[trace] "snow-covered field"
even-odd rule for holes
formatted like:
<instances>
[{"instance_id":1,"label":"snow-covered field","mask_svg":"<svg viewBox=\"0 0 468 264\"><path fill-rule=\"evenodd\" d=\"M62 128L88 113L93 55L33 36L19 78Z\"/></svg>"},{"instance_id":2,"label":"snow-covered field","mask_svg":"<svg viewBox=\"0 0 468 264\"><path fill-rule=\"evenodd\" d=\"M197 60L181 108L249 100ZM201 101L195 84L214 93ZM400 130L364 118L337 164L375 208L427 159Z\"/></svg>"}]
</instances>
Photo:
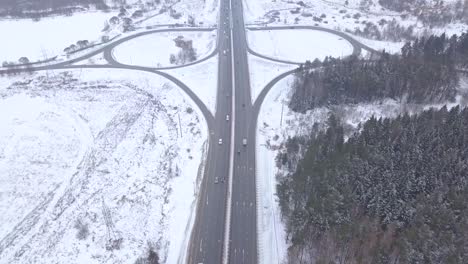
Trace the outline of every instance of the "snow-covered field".
<instances>
[{"instance_id":1,"label":"snow-covered field","mask_svg":"<svg viewBox=\"0 0 468 264\"><path fill-rule=\"evenodd\" d=\"M445 31L447 35L460 34L468 29L468 25L455 21L446 25L437 27L435 26L430 28L424 25L416 17L409 14L403 16L399 13L385 9L376 1L365 10L360 8L361 0L348 0L349 4L345 5L343 0L314 0L292 1L282 1L260 0L252 1L244 0L243 4L246 24L261 24L276 25L280 26L296 24L301 25L314 25L346 32L353 32L357 29L364 30L367 23L371 23L382 32L385 31L388 22L395 20L397 24L406 28L412 26L414 36L419 36L430 33L435 34L441 34ZM396 47L402 44L389 41L384 41L385 43L373 42L377 46L368 45L378 50L382 46ZM444 1L444 5L454 4L456 0Z\"/></svg>"},{"instance_id":2,"label":"snow-covered field","mask_svg":"<svg viewBox=\"0 0 468 264\"><path fill-rule=\"evenodd\" d=\"M85 40L94 41L99 39L102 34L105 22L115 14L100 12L91 12L87 13L78 13L71 16L56 16L42 19L37 22L25 19L19 20L0 20L0 31L2 38L0 42L0 62L7 61L18 62L19 58L26 57L31 61L43 60L63 53L64 48L73 44L80 40Z\"/></svg>"},{"instance_id":3,"label":"snow-covered field","mask_svg":"<svg viewBox=\"0 0 468 264\"><path fill-rule=\"evenodd\" d=\"M170 16L170 13L168 12L161 13L157 12L142 19L140 25L145 27L163 24L171 24L175 23L184 24L188 22L189 17L194 17L194 24L200 26L214 26L217 22L217 16L219 5L219 0L171 0L165 6L169 6L178 13L180 13L180 18L176 19Z\"/></svg>"},{"instance_id":4,"label":"snow-covered field","mask_svg":"<svg viewBox=\"0 0 468 264\"><path fill-rule=\"evenodd\" d=\"M150 247L158 252L163 263L177 263L180 253L185 251L194 217L195 199L198 183L198 174L206 147L207 129L203 118L189 98L173 85L158 76L147 73L116 70L77 70L72 72L52 71L0 80L0 193L0 263L134 263L138 257L146 257ZM120 242L120 248L109 249L109 239Z\"/></svg>"},{"instance_id":5,"label":"snow-covered field","mask_svg":"<svg viewBox=\"0 0 468 264\"><path fill-rule=\"evenodd\" d=\"M335 35L321 31L307 30L266 30L264 31L247 31L248 39L248 43L251 49L263 55L279 59L295 62L304 62L307 60L313 61L315 59L323 60L326 56L343 57L352 54L353 48L349 42Z\"/></svg>"},{"instance_id":6,"label":"snow-covered field","mask_svg":"<svg viewBox=\"0 0 468 264\"><path fill-rule=\"evenodd\" d=\"M119 10L114 9L110 12L91 11L74 13L70 16L55 16L43 18L36 22L29 19L6 19L0 20L0 30L3 39L0 43L0 50L9 52L0 52L0 63L5 61L18 63L19 58L26 57L32 62L57 56L64 55L64 49L80 40L87 40L91 43L101 43L101 37L105 35L111 37L121 35L123 29L121 20L118 24L109 24L109 19L118 14ZM149 8L139 1L128 1L125 18L130 18L136 30L142 31L147 27L158 25L172 25L176 24L183 25L189 23L189 17L195 18L195 26L212 26L216 24L218 4L218 0L183 0L179 1L171 0ZM141 18L131 18L133 12L145 10ZM133 34L131 32L127 32L123 35ZM178 15L170 16L171 12Z\"/></svg>"},{"instance_id":7,"label":"snow-covered field","mask_svg":"<svg viewBox=\"0 0 468 264\"><path fill-rule=\"evenodd\" d=\"M405 45L405 41L399 42L381 41L355 36L353 36L353 38L365 45L366 45L378 51L380 51L384 50L389 53L395 54L396 53L401 53L401 48Z\"/></svg>"},{"instance_id":8,"label":"snow-covered field","mask_svg":"<svg viewBox=\"0 0 468 264\"><path fill-rule=\"evenodd\" d=\"M218 87L218 56L215 56L207 60L197 64L185 67L174 69L168 70L164 70L161 72L165 72L173 76L182 82L190 88L206 106L211 112L214 117L216 110L216 102Z\"/></svg>"},{"instance_id":9,"label":"snow-covered field","mask_svg":"<svg viewBox=\"0 0 468 264\"><path fill-rule=\"evenodd\" d=\"M248 54L248 59L250 75L250 79L251 93L252 103L254 103L258 96L268 83L272 80L277 76L292 69L297 68L297 66L289 64L285 64L273 62L250 54Z\"/></svg>"},{"instance_id":10,"label":"snow-covered field","mask_svg":"<svg viewBox=\"0 0 468 264\"><path fill-rule=\"evenodd\" d=\"M172 32L156 33L136 38L123 43L115 48L113 52L114 58L118 61L125 64L152 67L159 67L176 66L170 63L170 55L177 55L181 50L181 48L177 47L174 40L181 35L185 41L191 40L196 53L197 60L202 59L212 53L216 47L216 31L210 32Z\"/></svg>"}]
</instances>

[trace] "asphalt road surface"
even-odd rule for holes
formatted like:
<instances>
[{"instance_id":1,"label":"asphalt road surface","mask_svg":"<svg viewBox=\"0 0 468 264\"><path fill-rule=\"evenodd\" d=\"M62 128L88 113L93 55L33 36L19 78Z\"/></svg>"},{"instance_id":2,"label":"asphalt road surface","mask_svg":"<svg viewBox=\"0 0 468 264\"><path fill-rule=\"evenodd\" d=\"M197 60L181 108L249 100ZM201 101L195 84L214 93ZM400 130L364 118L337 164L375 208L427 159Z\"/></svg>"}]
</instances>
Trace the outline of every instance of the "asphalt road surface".
<instances>
[{"instance_id":1,"label":"asphalt road surface","mask_svg":"<svg viewBox=\"0 0 468 264\"><path fill-rule=\"evenodd\" d=\"M17 69L21 71L37 71L63 69L110 68L143 71L158 74L172 81L191 97L202 112L207 122L209 131L209 147L206 159L206 165L202 179L198 196L197 213L192 231L187 255L188 264L222 264L224 259L233 264L253 264L258 262L257 241L255 153L256 125L261 105L268 92L278 81L294 72L294 70L279 75L266 86L252 105L247 55L250 51L247 44L241 0L220 0L217 49L205 58L190 64L157 69L135 65L125 65L115 60L112 55L113 48L125 42L144 35L165 32L190 31L209 31L213 28L186 28L150 30L125 37L71 60L27 69ZM217 102L215 117L192 90L179 80L169 74L157 70L184 67L199 63L212 57L219 54ZM362 47L374 53L372 49L356 41L343 33L328 29L310 26L291 26L287 27L252 27L248 29L255 30L310 29L326 31L341 36L349 41L354 46L354 54L359 54ZM109 64L103 65L72 65L102 53ZM0 69L0 74L7 73L8 69ZM226 212L230 212L230 219L226 218ZM273 59L259 54L254 54L269 59ZM229 193L232 198L228 204ZM245 139L247 144L242 144ZM232 177L230 182L230 171ZM229 240L225 243L227 236Z\"/></svg>"},{"instance_id":2,"label":"asphalt road surface","mask_svg":"<svg viewBox=\"0 0 468 264\"><path fill-rule=\"evenodd\" d=\"M224 238L228 180L230 160L232 113L232 77L230 17L229 1L222 0L220 4L220 9L218 29L218 48L219 54L217 99L216 112L213 129L210 133L210 144L207 160L207 165L200 189L198 200L197 214L191 236L191 241L188 256L188 263L221 264L223 256Z\"/></svg>"},{"instance_id":3,"label":"asphalt road surface","mask_svg":"<svg viewBox=\"0 0 468 264\"><path fill-rule=\"evenodd\" d=\"M189 252L189 263L222 264L224 246L228 246L228 262L238 264L257 264L256 200L255 163L255 129L249 126L252 116L252 107L247 56L248 49L244 25L241 1L222 0L220 4L220 18L218 26L218 42L219 58L217 111L215 116L214 135L212 141L211 157L208 157L208 169L202 184L196 221L191 238L191 246ZM230 161L233 165L231 207L230 221L225 222L230 231L228 245L224 245L224 223L226 214L228 178ZM230 156L231 122L234 123L234 152L232 162ZM234 117L232 113L232 96L233 91L235 96ZM225 182L215 184L216 178L226 178ZM223 145L216 144L220 137L223 141ZM230 121L226 121L226 115L230 116ZM243 144L246 139L247 145Z\"/></svg>"},{"instance_id":4,"label":"asphalt road surface","mask_svg":"<svg viewBox=\"0 0 468 264\"><path fill-rule=\"evenodd\" d=\"M235 141L234 171L232 185L232 197L229 250L229 263L250 264L257 263L257 253L256 202L255 157L255 129L250 126L250 121L253 117L247 55L248 49L244 24L242 5L242 1L232 1L231 5L233 21L233 41L235 76L235 100L236 104ZM243 145L243 139L247 140L247 145Z\"/></svg>"}]
</instances>

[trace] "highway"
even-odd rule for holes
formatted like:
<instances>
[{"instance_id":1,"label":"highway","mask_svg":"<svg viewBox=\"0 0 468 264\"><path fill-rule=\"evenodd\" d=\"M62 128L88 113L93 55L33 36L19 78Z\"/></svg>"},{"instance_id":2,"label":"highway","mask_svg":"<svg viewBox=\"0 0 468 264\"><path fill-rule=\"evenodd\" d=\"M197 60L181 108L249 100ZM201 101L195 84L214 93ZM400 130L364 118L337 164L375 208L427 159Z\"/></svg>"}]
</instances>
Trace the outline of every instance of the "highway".
<instances>
[{"instance_id":1,"label":"highway","mask_svg":"<svg viewBox=\"0 0 468 264\"><path fill-rule=\"evenodd\" d=\"M250 80L247 56L248 50L241 1L221 0L220 7L218 30L218 40L219 60L217 108L215 120L215 140L219 137L223 139L226 144L213 149L213 156L219 159L215 160L209 158L209 170L205 175L198 204L199 208L191 239L191 244L188 263L219 264L223 263L248 264L257 263L256 200L255 161L255 127L250 125L253 115L253 109L251 101ZM222 184L214 184L214 177L229 177L229 165L233 166L231 182L227 181ZM230 209L230 219L226 219L226 227L229 238L224 245L223 226L219 220L225 220L227 209ZM232 185L231 202L229 205L226 196L228 184ZM230 148L231 132L232 125L234 124L233 153L229 152ZM230 121L235 124L226 123L225 115L231 116ZM231 102L233 92L235 96L233 109ZM247 145L243 144L243 140L247 140ZM223 161L220 157L227 157ZM211 202L214 198L216 203ZM207 202L209 196L210 203Z\"/></svg>"},{"instance_id":2,"label":"highway","mask_svg":"<svg viewBox=\"0 0 468 264\"><path fill-rule=\"evenodd\" d=\"M232 197L229 250L229 263L250 264L258 263L257 262L256 194L255 165L255 129L251 130L250 121L253 116L251 97L249 70L247 56L248 50L243 15L242 1L231 1L232 14L233 20L233 42L235 74L235 79L236 85L235 89L236 101L235 145L236 151L234 159L234 171L232 185ZM243 147L243 139L247 139L247 145Z\"/></svg>"},{"instance_id":3,"label":"highway","mask_svg":"<svg viewBox=\"0 0 468 264\"><path fill-rule=\"evenodd\" d=\"M198 200L197 211L194 227L192 231L188 256L188 263L218 264L222 263L226 222L227 196L231 146L231 132L233 119L232 112L232 92L233 88L232 71L232 57L229 1L222 0L220 3L218 28L218 49L219 53L218 68L218 81L216 111L214 119L214 129L211 133L210 138L210 144L207 160L207 165L200 189ZM219 144L219 140L222 140L222 144Z\"/></svg>"},{"instance_id":4,"label":"highway","mask_svg":"<svg viewBox=\"0 0 468 264\"><path fill-rule=\"evenodd\" d=\"M295 70L283 73L272 80L261 92L253 105L251 97L248 53L277 62L299 64L295 62L283 61L263 55L249 49L246 39L246 29L244 24L242 0L220 0L217 30L217 48L208 56L192 63L185 65L155 68L120 63L113 56L113 50L122 43L141 36L165 32L210 31L214 28L170 28L144 31L118 39L88 53L66 61L24 69L18 71L38 71L62 69L92 69L109 68L142 71L157 74L166 78L174 83L186 93L200 109L206 120L209 132L209 143L205 167L199 188L195 221L191 232L186 261L191 264L254 264L258 262L257 236L257 207L255 164L255 147L257 119L263 101L270 89L280 80L293 73ZM216 112L214 116L193 91L178 79L160 70L187 67L201 62L218 55L218 73L216 103ZM354 48L353 54L358 56L363 48L371 52L377 52L355 40L345 33L313 26L288 26L286 27L249 27L250 30L267 30L308 29L325 31L342 37L350 42ZM73 63L81 62L101 53L109 64L102 65L77 65ZM8 71L0 68L0 74ZM245 139L247 144L242 144Z\"/></svg>"}]
</instances>

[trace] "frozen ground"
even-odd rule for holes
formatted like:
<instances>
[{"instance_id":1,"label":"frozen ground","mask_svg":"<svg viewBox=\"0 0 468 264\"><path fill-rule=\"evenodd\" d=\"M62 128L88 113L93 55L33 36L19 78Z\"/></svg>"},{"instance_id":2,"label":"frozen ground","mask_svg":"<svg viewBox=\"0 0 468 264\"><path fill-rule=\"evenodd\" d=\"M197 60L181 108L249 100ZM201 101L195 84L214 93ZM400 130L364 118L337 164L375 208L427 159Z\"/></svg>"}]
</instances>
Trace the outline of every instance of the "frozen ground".
<instances>
[{"instance_id":1,"label":"frozen ground","mask_svg":"<svg viewBox=\"0 0 468 264\"><path fill-rule=\"evenodd\" d=\"M177 55L182 49L176 46L174 39L181 36L187 41L191 39L196 53L197 60L202 59L212 53L216 47L216 31L210 32L170 32L158 33L147 35L130 40L116 47L113 52L114 58L118 61L125 64L152 67L159 67L176 66L170 63L170 55Z\"/></svg>"},{"instance_id":2,"label":"frozen ground","mask_svg":"<svg viewBox=\"0 0 468 264\"><path fill-rule=\"evenodd\" d=\"M378 51L381 51L385 49L386 52L393 54L397 53L401 53L401 49L404 45L405 43L404 41L400 42L381 41L355 36L351 36L355 39L363 44L368 46Z\"/></svg>"},{"instance_id":3,"label":"frozen ground","mask_svg":"<svg viewBox=\"0 0 468 264\"><path fill-rule=\"evenodd\" d=\"M292 1L280 0L276 1L266 0L261 0L251 1L243 0L244 6L245 19L247 24L263 24L283 26L296 24L301 25L314 25L346 32L355 32L356 29L363 31L367 23L373 23L381 32L385 31L388 23L379 23L383 20L390 23L394 18L398 25L405 27L411 26L414 28L413 35L418 36L429 34L440 34L444 32L448 35L459 34L468 30L468 25L457 22L453 22L443 26L435 27L424 26L415 16L408 14L403 18L400 13L395 12L384 9L375 0L373 5L366 10L362 10L360 7L361 0L349 0L349 5L344 5L344 0L314 0ZM384 46L393 50L402 43L390 41L374 42L371 39L371 44L375 44L377 49ZM457 0L444 1L444 5L454 4ZM301 1L305 6L299 4ZM306 43L314 43L310 41Z\"/></svg>"},{"instance_id":4,"label":"frozen ground","mask_svg":"<svg viewBox=\"0 0 468 264\"><path fill-rule=\"evenodd\" d=\"M153 14L148 14L148 16L140 20L138 20L142 22L139 25L146 27L147 26L151 27L152 26L160 24L164 24L175 23L184 24L188 22L190 16L194 18L194 24L200 26L214 26L217 22L217 17L219 5L217 0L172 0L165 4L166 7L170 7L176 12L180 14L180 18L176 19L170 16L170 11L159 13L159 10Z\"/></svg>"},{"instance_id":5,"label":"frozen ground","mask_svg":"<svg viewBox=\"0 0 468 264\"><path fill-rule=\"evenodd\" d=\"M252 103L254 103L260 93L270 81L274 79L276 76L293 69L298 67L290 64L283 64L274 62L249 54L248 55L248 59L250 75L250 79L251 93Z\"/></svg>"},{"instance_id":6,"label":"frozen ground","mask_svg":"<svg viewBox=\"0 0 468 264\"><path fill-rule=\"evenodd\" d=\"M352 54L353 48L349 42L339 37L329 33L311 30L274 30L266 31L247 31L248 43L251 49L263 55L279 59L295 62L304 62L307 60L313 61L315 59L323 60L325 56L342 57Z\"/></svg>"},{"instance_id":7,"label":"frozen ground","mask_svg":"<svg viewBox=\"0 0 468 264\"><path fill-rule=\"evenodd\" d=\"M44 18L37 22L25 19L19 20L0 20L0 31L2 34L2 41L0 41L0 62L7 61L18 62L19 58L26 57L31 61L43 60L61 54L66 47L76 43L79 40L87 40L91 41L98 40L102 34L102 30L107 19L111 17L114 13L94 12L87 13L78 13L72 16L61 16Z\"/></svg>"},{"instance_id":8,"label":"frozen ground","mask_svg":"<svg viewBox=\"0 0 468 264\"><path fill-rule=\"evenodd\" d=\"M201 100L207 107L214 116L216 111L217 86L218 84L218 55L200 63L190 66L174 69L168 70L164 70L161 72L166 72L170 74L181 81L191 89Z\"/></svg>"},{"instance_id":9,"label":"frozen ground","mask_svg":"<svg viewBox=\"0 0 468 264\"><path fill-rule=\"evenodd\" d=\"M123 33L122 18L118 24L108 24L110 18L118 14L120 10L114 10L108 13L96 11L81 12L75 13L71 16L55 16L44 18L37 22L27 19L16 20L10 19L0 20L0 29L3 39L0 43L0 50L5 51L0 53L0 64L5 61L17 63L20 57L27 57L31 62L62 55L64 49L80 40L87 40L91 43L99 43L104 35L111 37L117 36ZM172 0L149 7L138 1L129 1L124 17L130 19L137 30L141 31L153 26L175 24L183 25L189 23L189 17L194 17L196 26L212 26L216 24L218 4L217 0ZM132 18L132 14L136 11L143 11L141 18ZM123 35L133 34L131 32L127 32Z\"/></svg>"},{"instance_id":10,"label":"frozen ground","mask_svg":"<svg viewBox=\"0 0 468 264\"><path fill-rule=\"evenodd\" d=\"M163 263L176 263L187 242L193 220L200 165L204 157L207 130L204 119L188 97L163 79L151 74L116 70L75 70L72 74L56 71L28 76L20 76L15 79L0 79L0 192L0 263L134 263L137 258L146 256L150 247L158 252ZM109 240L121 241L120 248L109 249Z\"/></svg>"}]
</instances>

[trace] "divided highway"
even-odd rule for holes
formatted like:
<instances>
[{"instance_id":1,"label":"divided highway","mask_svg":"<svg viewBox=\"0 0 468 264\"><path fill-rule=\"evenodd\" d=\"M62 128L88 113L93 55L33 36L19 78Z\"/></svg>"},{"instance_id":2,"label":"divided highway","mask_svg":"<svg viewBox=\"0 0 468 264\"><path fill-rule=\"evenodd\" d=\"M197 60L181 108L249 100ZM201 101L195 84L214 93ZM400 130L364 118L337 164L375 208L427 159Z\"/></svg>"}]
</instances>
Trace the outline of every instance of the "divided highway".
<instances>
[{"instance_id":1,"label":"divided highway","mask_svg":"<svg viewBox=\"0 0 468 264\"><path fill-rule=\"evenodd\" d=\"M223 257L225 224L226 224L227 195L229 180L228 178L229 174L231 141L232 117L232 93L233 87L231 43L230 14L229 1L222 0L220 4L218 31L218 49L219 53L218 70L218 80L216 113L214 121L213 131L210 131L210 141L208 155L206 160L207 164L200 188L195 223L192 230L188 255L188 263L199 264L221 264Z\"/></svg>"},{"instance_id":2,"label":"divided highway","mask_svg":"<svg viewBox=\"0 0 468 264\"><path fill-rule=\"evenodd\" d=\"M246 29L244 24L242 0L220 0L217 48L207 57L187 65L174 66L162 68L154 68L123 64L115 60L112 54L113 48L125 42L144 35L163 32L192 31L208 31L214 28L191 28L161 29L142 32L119 39L89 53L67 61L27 69L27 71L35 71L61 69L109 68L144 71L160 75L173 82L189 95L202 112L207 122L209 131L209 147L206 157L206 165L201 180L198 196L196 217L190 237L190 241L186 261L191 264L254 264L258 262L257 235L257 206L255 164L256 124L261 105L268 92L277 82L295 71L286 72L273 79L260 93L254 104L252 103L248 62L248 53L279 62L297 64L294 62L282 61L259 54L249 49L246 39ZM216 114L213 116L206 106L189 87L171 75L157 70L180 68L189 66L206 60L218 54L218 82L216 108ZM313 26L290 26L288 27L249 27L250 30L308 29L325 31L342 37L350 42L354 48L353 55L358 55L362 48L372 52L376 51L360 43L344 33ZM77 65L72 63L81 62L98 54L102 54L109 64L103 65ZM8 71L0 69L0 74Z\"/></svg>"},{"instance_id":3,"label":"divided highway","mask_svg":"<svg viewBox=\"0 0 468 264\"><path fill-rule=\"evenodd\" d=\"M255 128L250 127L253 111L249 79L249 72L247 56L248 49L243 17L242 1L221 0L220 7L218 31L218 45L219 55L217 109L216 113L214 135L211 140L211 145L215 145L211 150L212 157L208 157L207 161L209 166L204 178L199 199L196 222L193 229L188 264L219 264L223 263L244 264L257 264L256 199L255 163ZM215 183L217 178L224 178L232 180L221 183ZM227 198L229 183L232 189L231 197ZM228 240L224 235L223 227L227 229ZM217 144L219 139L223 139L223 145ZM230 179L229 165L233 168ZM234 125L234 135L231 134L232 125ZM231 219L225 219L228 211ZM226 122L226 116L235 117L230 119ZM234 108L231 100L234 94ZM219 223L226 220L225 226ZM226 238L228 243L223 243ZM229 204L227 199L231 199Z\"/></svg>"}]
</instances>

